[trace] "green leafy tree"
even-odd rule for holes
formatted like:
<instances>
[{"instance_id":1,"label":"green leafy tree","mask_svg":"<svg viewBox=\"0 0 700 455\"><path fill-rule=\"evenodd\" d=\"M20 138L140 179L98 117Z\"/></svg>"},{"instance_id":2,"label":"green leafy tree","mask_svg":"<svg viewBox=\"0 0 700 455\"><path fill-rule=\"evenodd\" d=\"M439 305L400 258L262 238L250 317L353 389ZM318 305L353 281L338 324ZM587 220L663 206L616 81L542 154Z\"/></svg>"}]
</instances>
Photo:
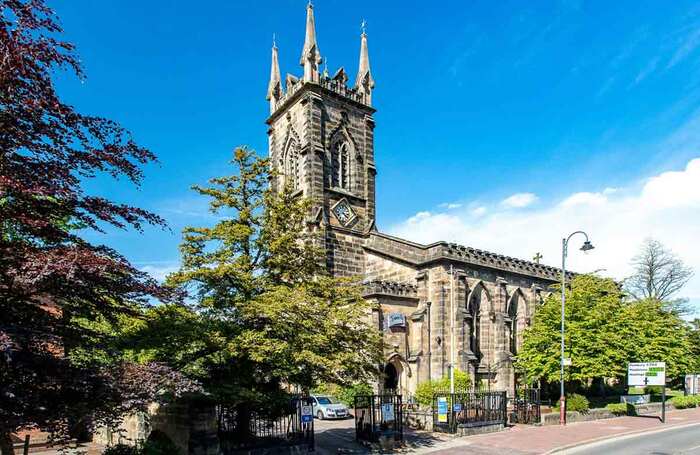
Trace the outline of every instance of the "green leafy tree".
<instances>
[{"instance_id":1,"label":"green leafy tree","mask_svg":"<svg viewBox=\"0 0 700 455\"><path fill-rule=\"evenodd\" d=\"M660 301L651 299L628 303L615 281L590 275L579 275L574 278L566 292L566 355L572 359L572 365L566 367L566 380L586 385L589 380L600 380L608 378L624 379L628 362L655 361L666 361L668 379L685 374L690 365L692 357L688 327L675 311L667 309ZM532 326L525 330L523 346L517 357L516 366L530 381L540 379L550 382L558 382L560 373L560 296L556 293L547 299L542 307L536 312Z\"/></svg>"},{"instance_id":2,"label":"green leafy tree","mask_svg":"<svg viewBox=\"0 0 700 455\"><path fill-rule=\"evenodd\" d=\"M595 378L611 378L623 376L626 370L626 361L625 357L627 342L620 330L621 321L625 308L621 293L615 281L590 275L575 276L566 292L566 332L565 340L567 355L572 358L572 365L567 367L566 379L570 381L584 381ZM558 381L560 376L560 339L561 303L558 293L553 293L536 312L531 326L525 330L523 345L517 356L516 366L526 377L528 382L540 379L550 382Z\"/></svg>"},{"instance_id":3,"label":"green leafy tree","mask_svg":"<svg viewBox=\"0 0 700 455\"><path fill-rule=\"evenodd\" d=\"M693 363L690 368L691 369L690 373L700 373L700 319L697 318L690 322L689 327L689 339L691 350L691 359Z\"/></svg>"},{"instance_id":4,"label":"green leafy tree","mask_svg":"<svg viewBox=\"0 0 700 455\"><path fill-rule=\"evenodd\" d=\"M360 284L330 277L324 272L322 256L314 236L305 226L310 204L284 187L278 192L270 188L269 162L244 147L234 151L233 163L237 172L231 176L212 179L207 187L193 187L197 192L212 199L209 207L222 218L212 227L188 227L183 234L181 269L168 278L168 283L187 291L193 301L192 309L168 308L154 310L144 326L131 331L131 336L147 341L139 354L153 359L174 358L181 369L197 377L218 400L234 404L246 401L265 401L287 384L309 390L322 381L346 385L365 380L376 374L376 365L380 364L381 340L380 333L369 325L370 304L363 299ZM148 327L169 333L170 338L158 340Z\"/></svg>"},{"instance_id":5,"label":"green leafy tree","mask_svg":"<svg viewBox=\"0 0 700 455\"><path fill-rule=\"evenodd\" d=\"M687 323L680 318L675 311L667 309L663 302L653 299L647 299L632 303L626 307L624 316L625 328L623 334L627 340L626 358L631 362L662 361L666 362L666 380L678 380L691 370L694 365L693 348L690 337L691 333Z\"/></svg>"}]
</instances>

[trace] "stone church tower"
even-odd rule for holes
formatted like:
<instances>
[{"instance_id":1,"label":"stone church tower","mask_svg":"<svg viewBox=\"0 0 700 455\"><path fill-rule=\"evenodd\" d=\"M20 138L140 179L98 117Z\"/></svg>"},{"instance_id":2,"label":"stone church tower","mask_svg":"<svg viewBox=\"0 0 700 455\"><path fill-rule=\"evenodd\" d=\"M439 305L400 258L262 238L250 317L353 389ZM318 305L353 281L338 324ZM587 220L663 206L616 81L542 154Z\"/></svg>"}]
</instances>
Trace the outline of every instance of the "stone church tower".
<instances>
[{"instance_id":1,"label":"stone church tower","mask_svg":"<svg viewBox=\"0 0 700 455\"><path fill-rule=\"evenodd\" d=\"M273 43L271 70L267 96L271 108L268 120L269 156L278 176L272 181L273 186L290 184L300 196L310 198L314 204L308 225L322 237L328 270L335 276L360 276L365 284L365 297L374 303L373 324L384 333L384 376L377 385L377 389L396 389L410 400L420 382L445 376L454 368L468 373L474 382L512 393L518 380L513 363L522 344L522 335L537 308L548 294L550 285L558 281L560 271L552 267L474 248L443 242L424 245L381 233L375 225L375 166L372 94L374 82L370 69L366 32L361 33L358 71L353 85L349 85L349 76L342 67L332 76L320 70L323 60L316 37L313 6L309 4L306 11L305 39L300 58L303 74L300 78L288 74L283 83L279 68L277 47Z\"/></svg>"},{"instance_id":2,"label":"stone church tower","mask_svg":"<svg viewBox=\"0 0 700 455\"><path fill-rule=\"evenodd\" d=\"M367 232L373 229L375 221L375 199L374 124L371 97L374 83L370 70L366 33L361 34L359 67L354 86L348 87L348 75L341 66L331 78L327 72L319 72L323 61L316 38L313 7L310 2L307 7L306 30L300 61L303 71L302 78L286 75L286 91L282 89L277 48L273 43L271 73L267 96L271 114L268 120L269 154L272 164L280 176L276 184L290 184L297 192L313 201L312 223L322 232L325 240L326 262L331 273L341 276L358 276L364 273L364 253L362 248Z\"/></svg>"}]
</instances>

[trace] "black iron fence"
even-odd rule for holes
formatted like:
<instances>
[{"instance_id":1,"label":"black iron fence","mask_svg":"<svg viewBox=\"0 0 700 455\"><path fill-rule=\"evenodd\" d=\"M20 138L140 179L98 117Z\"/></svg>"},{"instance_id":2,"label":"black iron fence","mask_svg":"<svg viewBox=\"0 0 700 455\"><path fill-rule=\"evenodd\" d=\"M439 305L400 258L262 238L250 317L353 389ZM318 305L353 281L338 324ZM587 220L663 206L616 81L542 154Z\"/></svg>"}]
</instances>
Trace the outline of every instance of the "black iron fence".
<instances>
[{"instance_id":1,"label":"black iron fence","mask_svg":"<svg viewBox=\"0 0 700 455\"><path fill-rule=\"evenodd\" d=\"M511 423L530 424L536 424L541 422L541 396L540 389L530 388L526 388L522 389L517 389L512 401Z\"/></svg>"},{"instance_id":2,"label":"black iron fence","mask_svg":"<svg viewBox=\"0 0 700 455\"><path fill-rule=\"evenodd\" d=\"M403 415L402 396L394 394L385 394L383 395L361 395L355 396L354 405L355 411L354 415L355 421L356 437L358 441L375 442L379 442L380 437L393 438L394 441L399 442L403 441Z\"/></svg>"},{"instance_id":3,"label":"black iron fence","mask_svg":"<svg viewBox=\"0 0 700 455\"><path fill-rule=\"evenodd\" d=\"M507 402L506 392L488 391L472 391L451 394L447 393L436 393L433 397L433 427L435 431L454 433L461 427L474 427L490 425L505 425L507 418L506 406Z\"/></svg>"},{"instance_id":4,"label":"black iron fence","mask_svg":"<svg viewBox=\"0 0 700 455\"><path fill-rule=\"evenodd\" d=\"M222 454L228 455L259 448L297 446L313 451L315 446L314 441L314 427L311 398L297 398L290 399L288 406L272 411L265 411L243 404L232 407L221 405L217 406L218 428L218 436Z\"/></svg>"}]
</instances>

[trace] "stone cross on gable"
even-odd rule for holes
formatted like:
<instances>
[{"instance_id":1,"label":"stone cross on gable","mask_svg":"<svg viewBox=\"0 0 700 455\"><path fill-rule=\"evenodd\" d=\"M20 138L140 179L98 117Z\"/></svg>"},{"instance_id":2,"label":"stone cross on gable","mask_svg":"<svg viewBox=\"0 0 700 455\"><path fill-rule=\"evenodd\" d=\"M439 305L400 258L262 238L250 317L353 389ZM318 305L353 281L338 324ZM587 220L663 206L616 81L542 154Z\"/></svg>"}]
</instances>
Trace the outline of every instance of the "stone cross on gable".
<instances>
[{"instance_id":1,"label":"stone cross on gable","mask_svg":"<svg viewBox=\"0 0 700 455\"><path fill-rule=\"evenodd\" d=\"M533 259L537 264L540 264L540 261L543 257L541 253L539 252L537 252Z\"/></svg>"}]
</instances>

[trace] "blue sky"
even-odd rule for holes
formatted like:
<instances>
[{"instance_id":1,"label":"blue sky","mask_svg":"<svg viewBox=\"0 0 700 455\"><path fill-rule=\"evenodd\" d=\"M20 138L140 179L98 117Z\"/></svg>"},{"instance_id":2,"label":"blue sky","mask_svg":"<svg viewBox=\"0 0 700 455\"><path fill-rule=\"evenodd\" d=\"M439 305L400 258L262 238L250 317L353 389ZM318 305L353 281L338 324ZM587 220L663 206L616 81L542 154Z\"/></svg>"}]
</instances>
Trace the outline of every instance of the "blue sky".
<instances>
[{"instance_id":1,"label":"blue sky","mask_svg":"<svg viewBox=\"0 0 700 455\"><path fill-rule=\"evenodd\" d=\"M700 156L700 6L697 2L511 1L315 1L318 44L331 72L343 65L350 74L356 73L361 19L366 19L375 92L378 226L382 229L424 242L442 238L525 258L542 250L545 262L557 265L560 237L568 228L588 230L601 246L589 258L571 260L583 270L608 269L613 276L622 277L638 243L646 236L658 237L700 271L700 254L693 243L700 235L700 196L694 191L696 167L691 160ZM266 93L272 33L276 33L282 73L300 74L298 62L303 42L305 0L213 2L204 7L183 1L73 1L53 3L72 42L76 43L88 76L84 82L62 76L58 90L82 111L118 120L159 156L161 164L148 167L146 182L137 190L104 178L90 183L91 190L150 209L168 220L171 231L113 232L96 239L116 247L138 265L158 275L177 266L180 231L184 226L212 223L205 202L188 190L191 185L231 171L227 164L232 148L243 143L266 154ZM700 303L700 279L693 280L685 294ZM668 208L666 198L677 201Z\"/></svg>"}]
</instances>

